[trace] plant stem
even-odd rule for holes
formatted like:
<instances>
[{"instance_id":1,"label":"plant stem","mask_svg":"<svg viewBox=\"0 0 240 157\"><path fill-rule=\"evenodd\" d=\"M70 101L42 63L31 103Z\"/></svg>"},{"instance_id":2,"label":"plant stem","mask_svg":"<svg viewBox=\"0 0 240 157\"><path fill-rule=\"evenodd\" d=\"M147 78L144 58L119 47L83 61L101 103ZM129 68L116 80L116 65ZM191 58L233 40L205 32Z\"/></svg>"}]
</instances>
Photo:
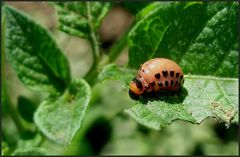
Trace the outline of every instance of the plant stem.
<instances>
[{"instance_id":1,"label":"plant stem","mask_svg":"<svg viewBox=\"0 0 240 157\"><path fill-rule=\"evenodd\" d=\"M100 58L100 51L98 39L96 33L93 31L91 31L90 37L90 41L92 49L93 61L92 65L89 72L94 71L94 70L97 66Z\"/></svg>"},{"instance_id":2,"label":"plant stem","mask_svg":"<svg viewBox=\"0 0 240 157\"><path fill-rule=\"evenodd\" d=\"M11 101L9 99L7 102L9 108L9 112L11 116L11 117L15 124L17 128L20 135L24 133L26 130L26 129L20 118L20 117L17 111L16 110L15 105L14 107L13 103L9 102Z\"/></svg>"},{"instance_id":3,"label":"plant stem","mask_svg":"<svg viewBox=\"0 0 240 157\"><path fill-rule=\"evenodd\" d=\"M121 54L122 50L126 47L127 41L127 36L129 32L128 30L127 32L125 32L123 36L113 45L109 51L108 56L106 55L101 55L103 56L99 57L99 61L94 67L92 66L91 70L88 72L85 78L90 84L94 84L94 80L97 76L99 72L100 71L101 71L104 66L115 61L117 57Z\"/></svg>"},{"instance_id":4,"label":"plant stem","mask_svg":"<svg viewBox=\"0 0 240 157\"><path fill-rule=\"evenodd\" d=\"M101 55L100 47L99 42L99 38L97 35L96 31L93 26L92 22L92 18L91 16L89 2L87 2L87 7L89 22L90 30L91 30L89 39L92 47L93 59L93 63L90 69L84 78L85 78L90 85L95 84L96 78L98 75L99 71L101 71L104 66L115 61L117 57L121 54L122 50L126 47L127 43L127 40L129 32L131 31L131 30L133 24L134 26L135 20L129 28L122 36L111 48L109 51L108 55Z\"/></svg>"},{"instance_id":5,"label":"plant stem","mask_svg":"<svg viewBox=\"0 0 240 157\"><path fill-rule=\"evenodd\" d=\"M86 2L87 12L88 22L90 29L90 35L89 39L92 49L92 59L93 57L92 65L90 69L86 75L85 74L85 79L89 81L92 81L88 79L90 78L88 77L92 78L89 76L91 76L95 73L100 57L100 49L99 38L96 32L96 28L95 30L92 19L91 10L89 2Z\"/></svg>"}]
</instances>

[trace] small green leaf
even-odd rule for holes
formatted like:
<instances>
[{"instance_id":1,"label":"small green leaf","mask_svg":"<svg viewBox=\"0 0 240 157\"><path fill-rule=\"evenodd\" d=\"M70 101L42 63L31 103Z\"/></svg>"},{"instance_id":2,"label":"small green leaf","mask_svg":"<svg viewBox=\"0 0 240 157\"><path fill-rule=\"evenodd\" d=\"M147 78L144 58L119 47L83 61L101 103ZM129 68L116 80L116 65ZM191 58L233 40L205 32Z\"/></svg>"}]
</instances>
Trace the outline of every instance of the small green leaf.
<instances>
[{"instance_id":1,"label":"small green leaf","mask_svg":"<svg viewBox=\"0 0 240 157\"><path fill-rule=\"evenodd\" d=\"M147 60L157 57L161 57L170 58L178 63L182 68L185 73L205 75L211 75L227 77L237 77L237 67L238 63L237 58L237 50L239 46L237 40L237 3L214 2L210 3L154 3L146 8L150 8L152 5L153 11L145 9L139 14L142 18L134 27L129 36L129 65L136 68Z\"/></svg>"},{"instance_id":2,"label":"small green leaf","mask_svg":"<svg viewBox=\"0 0 240 157\"><path fill-rule=\"evenodd\" d=\"M219 78L203 76L186 76L185 81L184 87L178 94L170 95L160 95L159 100L152 100L147 102L147 104L141 102L137 102L132 108L124 110L128 114L141 124L153 129L160 130L163 125L168 124L175 120L185 120L194 123L201 123L205 118L210 117L215 117L227 123L231 123L234 117L238 117L238 79L223 78Z\"/></svg>"},{"instance_id":3,"label":"small green leaf","mask_svg":"<svg viewBox=\"0 0 240 157\"><path fill-rule=\"evenodd\" d=\"M39 25L35 23L32 19L23 13L9 6L4 6L5 23L4 27L6 32L5 33L6 46L5 50L7 58L20 79L27 87L33 90L43 91L47 91L52 93L56 93L60 89L65 89L70 81L70 71L68 61L53 39L47 31Z\"/></svg>"},{"instance_id":4,"label":"small green leaf","mask_svg":"<svg viewBox=\"0 0 240 157\"><path fill-rule=\"evenodd\" d=\"M62 96L58 97L49 97L47 100L43 101L35 113L34 118L35 123L45 136L59 144L66 146L69 144L74 135L81 127L84 115L91 97L91 93L89 85L83 80L76 80L71 84L69 88Z\"/></svg>"},{"instance_id":5,"label":"small green leaf","mask_svg":"<svg viewBox=\"0 0 240 157\"><path fill-rule=\"evenodd\" d=\"M120 80L124 82L122 83L128 84L133 78L133 76L136 72L136 70L123 67L120 67L115 64L110 64L106 66L105 66L101 72L98 76L98 80L101 82L105 80Z\"/></svg>"},{"instance_id":6,"label":"small green leaf","mask_svg":"<svg viewBox=\"0 0 240 157\"><path fill-rule=\"evenodd\" d=\"M22 117L23 118L27 121L29 122L33 122L33 117L34 111L35 111L37 107L32 101L25 97L21 96L19 96L18 101L18 105L17 107L19 112Z\"/></svg>"},{"instance_id":7,"label":"small green leaf","mask_svg":"<svg viewBox=\"0 0 240 157\"><path fill-rule=\"evenodd\" d=\"M59 28L64 32L68 33L68 34L80 37L87 38L89 37L90 33L91 26L92 24L95 32L99 27L103 19L110 9L111 7L111 3L107 2L55 2L57 3L52 3L55 8L56 8L58 15Z\"/></svg>"}]
</instances>

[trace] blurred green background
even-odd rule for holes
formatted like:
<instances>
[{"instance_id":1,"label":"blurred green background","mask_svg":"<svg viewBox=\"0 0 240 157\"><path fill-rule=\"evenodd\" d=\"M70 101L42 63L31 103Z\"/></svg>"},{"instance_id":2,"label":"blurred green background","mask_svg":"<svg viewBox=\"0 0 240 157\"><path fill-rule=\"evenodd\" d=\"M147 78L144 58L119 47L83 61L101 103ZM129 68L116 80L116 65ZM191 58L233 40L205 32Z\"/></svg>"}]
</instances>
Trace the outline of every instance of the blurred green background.
<instances>
[{"instance_id":1,"label":"blurred green background","mask_svg":"<svg viewBox=\"0 0 240 157\"><path fill-rule=\"evenodd\" d=\"M21 136L8 113L9 108L2 108L2 140L5 140L2 144L2 150L8 149L12 151L16 148L22 148L27 147L35 142L39 144L41 148L45 148L49 154L57 155L62 154L109 155L191 155L238 155L238 137L239 129L238 125L232 124L228 129L225 125L212 118L207 119L200 125L193 124L182 121L175 121L170 125L166 125L162 131L155 131L140 125L134 120L122 112L124 108L130 107L132 101L128 95L127 89L121 82L113 81L107 81L96 86L93 90L94 104L90 104L83 122L83 127L71 144L71 148L64 150L59 146L38 134L34 134L26 133L26 136ZM46 2L5 2L8 4L31 15L32 18L46 28L51 31L57 42L64 51L69 61L73 79L83 77L85 73L89 70L91 63L91 48L87 40L82 39L70 36L62 32L57 29L57 22L56 13L52 7ZM108 49L114 42L120 38L134 20L134 12L129 12L123 3L116 3L105 19L100 29L100 33L103 49ZM33 104L33 109L41 102L46 95L28 90L20 81L5 59L6 86L8 95L10 102L16 106L20 101L24 101L22 97L28 98ZM128 60L128 49L126 47L121 55L117 60L117 64L122 65L126 64ZM21 121L36 129L32 124L21 119ZM132 6L137 5L144 6L144 3L132 4Z\"/></svg>"}]
</instances>

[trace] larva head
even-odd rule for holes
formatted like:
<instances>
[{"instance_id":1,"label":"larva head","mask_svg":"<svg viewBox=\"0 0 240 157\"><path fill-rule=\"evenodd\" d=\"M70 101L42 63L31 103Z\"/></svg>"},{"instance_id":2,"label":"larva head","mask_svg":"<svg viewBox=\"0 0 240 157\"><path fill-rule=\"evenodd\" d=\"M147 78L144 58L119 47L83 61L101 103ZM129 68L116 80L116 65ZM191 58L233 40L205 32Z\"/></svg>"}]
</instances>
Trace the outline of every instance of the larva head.
<instances>
[{"instance_id":1,"label":"larva head","mask_svg":"<svg viewBox=\"0 0 240 157\"><path fill-rule=\"evenodd\" d=\"M139 97L143 92L143 88L142 81L138 78L137 77L133 79L130 83L130 85L129 94L131 98L136 100L140 98Z\"/></svg>"}]
</instances>

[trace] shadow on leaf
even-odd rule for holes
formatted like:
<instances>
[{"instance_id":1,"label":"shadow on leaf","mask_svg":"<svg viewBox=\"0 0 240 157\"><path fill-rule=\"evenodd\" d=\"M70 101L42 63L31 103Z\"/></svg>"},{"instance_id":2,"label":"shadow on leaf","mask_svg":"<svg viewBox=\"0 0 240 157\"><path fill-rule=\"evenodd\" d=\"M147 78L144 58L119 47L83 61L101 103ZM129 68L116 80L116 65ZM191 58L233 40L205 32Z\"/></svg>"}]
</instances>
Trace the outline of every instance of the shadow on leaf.
<instances>
[{"instance_id":1,"label":"shadow on leaf","mask_svg":"<svg viewBox=\"0 0 240 157\"><path fill-rule=\"evenodd\" d=\"M185 98L188 94L187 88L183 87L177 92L165 91L160 91L156 93L157 92L152 92L145 94L144 94L139 97L139 101L144 104L146 104L150 101L163 101L170 104L175 104L182 103Z\"/></svg>"}]
</instances>

